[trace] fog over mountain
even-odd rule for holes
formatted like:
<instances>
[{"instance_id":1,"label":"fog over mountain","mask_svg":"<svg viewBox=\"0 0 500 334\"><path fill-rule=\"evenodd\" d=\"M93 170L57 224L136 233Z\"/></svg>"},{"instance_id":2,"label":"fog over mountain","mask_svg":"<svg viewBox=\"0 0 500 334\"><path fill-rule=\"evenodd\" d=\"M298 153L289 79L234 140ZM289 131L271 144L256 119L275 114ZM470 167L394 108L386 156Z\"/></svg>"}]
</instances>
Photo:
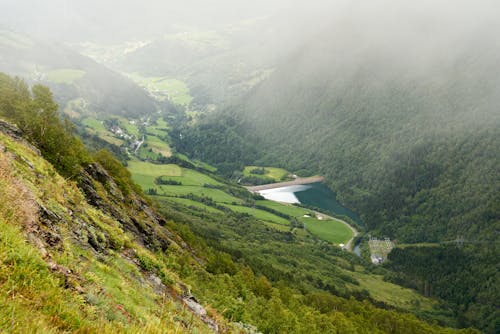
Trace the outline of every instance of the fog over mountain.
<instances>
[{"instance_id":1,"label":"fog over mountain","mask_svg":"<svg viewBox=\"0 0 500 334\"><path fill-rule=\"evenodd\" d=\"M0 0L0 242L0 271L0 306L0 330L27 332L75 331L108 333L145 331L157 334L175 328L180 332L303 333L474 333L500 334L500 37L500 0ZM269 200L261 190L282 191L298 206ZM35 271L51 289L48 299L31 275ZM36 200L26 224L17 219ZM24 265L34 263L27 276ZM21 254L12 260L2 254ZM22 320L37 318L39 323Z\"/></svg>"}]
</instances>

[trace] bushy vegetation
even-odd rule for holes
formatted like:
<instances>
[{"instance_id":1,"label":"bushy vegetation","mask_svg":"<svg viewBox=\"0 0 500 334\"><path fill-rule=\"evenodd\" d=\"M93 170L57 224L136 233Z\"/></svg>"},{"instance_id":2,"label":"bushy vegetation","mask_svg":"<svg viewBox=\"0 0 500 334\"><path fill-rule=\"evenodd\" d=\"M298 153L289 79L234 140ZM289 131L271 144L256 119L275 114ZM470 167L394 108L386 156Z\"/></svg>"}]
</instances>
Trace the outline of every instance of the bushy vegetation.
<instances>
[{"instance_id":1,"label":"bushy vegetation","mask_svg":"<svg viewBox=\"0 0 500 334\"><path fill-rule=\"evenodd\" d=\"M76 177L82 166L91 160L82 142L73 135L73 125L67 120L61 121L58 111L58 107L53 100L52 94L48 88L40 85L35 85L31 89L20 79L14 79L0 73L0 115L16 123L30 142L40 149L44 157L53 164L64 177Z\"/></svg>"}]
</instances>

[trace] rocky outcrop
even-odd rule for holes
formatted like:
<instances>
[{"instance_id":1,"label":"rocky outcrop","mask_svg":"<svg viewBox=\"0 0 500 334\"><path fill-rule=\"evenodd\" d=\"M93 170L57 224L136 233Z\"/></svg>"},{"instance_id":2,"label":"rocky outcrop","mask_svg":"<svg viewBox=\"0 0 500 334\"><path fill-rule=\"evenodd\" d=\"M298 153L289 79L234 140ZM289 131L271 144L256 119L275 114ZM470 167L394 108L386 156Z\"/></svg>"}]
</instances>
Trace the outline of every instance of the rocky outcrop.
<instances>
[{"instance_id":1,"label":"rocky outcrop","mask_svg":"<svg viewBox=\"0 0 500 334\"><path fill-rule=\"evenodd\" d=\"M163 227L166 223L164 219L151 209L144 199L134 193L124 195L108 172L99 163L92 163L82 170L78 179L78 186L83 192L88 203L117 220L121 224L123 229L134 234L139 242L151 249L160 249L165 251L172 242L173 234ZM89 242L94 248L99 249L97 240L89 238Z\"/></svg>"},{"instance_id":2,"label":"rocky outcrop","mask_svg":"<svg viewBox=\"0 0 500 334\"><path fill-rule=\"evenodd\" d=\"M22 139L22 134L21 130L14 125L0 119L0 132L1 132L13 138L13 139L20 140Z\"/></svg>"},{"instance_id":3,"label":"rocky outcrop","mask_svg":"<svg viewBox=\"0 0 500 334\"><path fill-rule=\"evenodd\" d=\"M40 150L29 143L23 138L23 134L22 132L17 126L5 121L1 119L0 120L0 132L3 133L8 136L15 140L19 141L23 141L25 145L29 147L34 152L38 155L40 156L41 155Z\"/></svg>"}]
</instances>

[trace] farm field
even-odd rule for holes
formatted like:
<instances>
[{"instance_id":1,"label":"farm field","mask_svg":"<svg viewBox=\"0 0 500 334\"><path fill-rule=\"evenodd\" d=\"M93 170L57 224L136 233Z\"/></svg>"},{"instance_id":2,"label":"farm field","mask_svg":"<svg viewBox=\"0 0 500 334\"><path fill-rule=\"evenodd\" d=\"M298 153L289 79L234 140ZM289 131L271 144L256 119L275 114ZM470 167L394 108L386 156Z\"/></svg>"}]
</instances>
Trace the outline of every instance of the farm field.
<instances>
[{"instance_id":1,"label":"farm field","mask_svg":"<svg viewBox=\"0 0 500 334\"><path fill-rule=\"evenodd\" d=\"M252 166L246 166L243 171L243 175L246 177L255 177L263 179L272 179L277 182L284 180L285 180L290 173L286 170L281 168L270 167ZM264 170L264 174L260 174L252 173L252 169L253 170L262 168L265 169Z\"/></svg>"},{"instance_id":2,"label":"farm field","mask_svg":"<svg viewBox=\"0 0 500 334\"><path fill-rule=\"evenodd\" d=\"M302 208L292 205L283 204L276 202L268 200L260 200L256 201L256 205L264 206L271 209L290 216L298 218L298 217L302 217L305 215L309 215L314 216L314 213L307 209Z\"/></svg>"},{"instance_id":3,"label":"farm field","mask_svg":"<svg viewBox=\"0 0 500 334\"><path fill-rule=\"evenodd\" d=\"M328 241L335 244L347 243L353 236L352 230L342 222L335 219L321 220L314 218L309 218L303 217L298 220L305 224L307 230L321 239Z\"/></svg>"},{"instance_id":4,"label":"farm field","mask_svg":"<svg viewBox=\"0 0 500 334\"><path fill-rule=\"evenodd\" d=\"M208 188L200 186L196 186L184 185L180 186L174 185L162 185L154 187L157 189L159 195L170 197L181 196L187 196L191 194L202 197L207 197L218 203L226 203L230 204L235 203L242 203L242 200L231 195L221 190L217 189Z\"/></svg>"},{"instance_id":5,"label":"farm field","mask_svg":"<svg viewBox=\"0 0 500 334\"><path fill-rule=\"evenodd\" d=\"M176 104L187 106L191 103L192 97L190 94L189 88L186 83L180 80L164 77L144 77L136 73L129 74L129 77L138 84L143 87L153 96L160 101L168 98L172 102Z\"/></svg>"},{"instance_id":6,"label":"farm field","mask_svg":"<svg viewBox=\"0 0 500 334\"><path fill-rule=\"evenodd\" d=\"M224 205L233 211L241 213L246 213L253 216L257 219L274 223L286 226L290 226L290 222L286 219L275 215L269 212L262 210L248 207L244 206L234 205Z\"/></svg>"},{"instance_id":7,"label":"farm field","mask_svg":"<svg viewBox=\"0 0 500 334\"><path fill-rule=\"evenodd\" d=\"M128 163L128 168L132 175L132 179L142 187L146 191L149 189L155 189L158 195L169 196L173 197L180 196L185 196L192 194L199 196L211 197L214 201L222 203L241 203L241 200L224 192L223 190L206 187L203 185L222 186L221 183L204 174L172 164L165 165L133 160ZM182 185L159 185L154 182L157 177L162 177L167 180L177 181L182 183Z\"/></svg>"},{"instance_id":8,"label":"farm field","mask_svg":"<svg viewBox=\"0 0 500 334\"><path fill-rule=\"evenodd\" d=\"M160 137L166 137L168 136L168 132L169 127L167 122L165 122L163 118L159 118L155 123L146 127L146 133Z\"/></svg>"},{"instance_id":9,"label":"farm field","mask_svg":"<svg viewBox=\"0 0 500 334\"><path fill-rule=\"evenodd\" d=\"M220 210L210 206L204 204L200 202L185 198L169 197L168 198L164 196L152 196L155 198L161 200L166 200L182 204L183 205L190 207L194 207L202 211L207 211L209 212L223 214L223 211Z\"/></svg>"},{"instance_id":10,"label":"farm field","mask_svg":"<svg viewBox=\"0 0 500 334\"><path fill-rule=\"evenodd\" d=\"M94 134L98 136L105 141L111 144L116 146L120 146L124 144L124 140L117 137L112 133L106 129L102 121L92 117L86 117L81 122L86 128L87 132Z\"/></svg>"},{"instance_id":11,"label":"farm field","mask_svg":"<svg viewBox=\"0 0 500 334\"><path fill-rule=\"evenodd\" d=\"M384 281L383 276L370 274L370 276L360 272L346 271L346 274L353 276L359 283L359 288L368 290L371 296L376 300L382 301L391 306L403 309L415 309L421 311L433 312L433 307L438 303L430 299L423 297L414 291L389 282Z\"/></svg>"},{"instance_id":12,"label":"farm field","mask_svg":"<svg viewBox=\"0 0 500 334\"><path fill-rule=\"evenodd\" d=\"M120 127L127 132L127 134L135 136L138 139L140 135L139 130L136 124L132 123L128 120L124 118L120 117L118 117Z\"/></svg>"},{"instance_id":13,"label":"farm field","mask_svg":"<svg viewBox=\"0 0 500 334\"><path fill-rule=\"evenodd\" d=\"M165 142L159 138L155 136L150 135L146 135L145 141L147 144L148 148L151 148L154 153L159 154L160 154L165 157L169 157L173 154L172 153L170 146Z\"/></svg>"},{"instance_id":14,"label":"farm field","mask_svg":"<svg viewBox=\"0 0 500 334\"><path fill-rule=\"evenodd\" d=\"M194 160L190 159L185 155L181 153L176 153L175 155L181 159L186 161L190 163L199 168L201 168L213 173L217 172L217 168L212 166L208 164L198 160Z\"/></svg>"},{"instance_id":15,"label":"farm field","mask_svg":"<svg viewBox=\"0 0 500 334\"><path fill-rule=\"evenodd\" d=\"M87 117L82 120L82 124L88 128L89 128L97 132L101 132L101 131L105 132L107 131L102 122L102 121L92 117Z\"/></svg>"}]
</instances>

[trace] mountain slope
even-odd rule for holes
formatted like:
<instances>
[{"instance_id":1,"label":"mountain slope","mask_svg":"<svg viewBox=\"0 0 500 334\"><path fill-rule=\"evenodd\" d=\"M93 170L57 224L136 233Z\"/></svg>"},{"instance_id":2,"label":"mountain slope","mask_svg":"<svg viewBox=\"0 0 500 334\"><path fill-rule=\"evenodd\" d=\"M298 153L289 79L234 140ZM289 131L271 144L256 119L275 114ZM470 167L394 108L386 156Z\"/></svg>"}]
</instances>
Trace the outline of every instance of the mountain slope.
<instances>
[{"instance_id":1,"label":"mountain slope","mask_svg":"<svg viewBox=\"0 0 500 334\"><path fill-rule=\"evenodd\" d=\"M52 43L37 40L25 35L0 27L0 71L30 79L31 82L38 82L47 85L53 90L59 104L64 108L69 102L74 101L73 105L80 106L76 110L80 109L97 114L106 113L111 113L119 115L141 116L153 113L157 110L154 102L144 90L128 79L112 71L88 58L77 53L62 44Z\"/></svg>"},{"instance_id":2,"label":"mountain slope","mask_svg":"<svg viewBox=\"0 0 500 334\"><path fill-rule=\"evenodd\" d=\"M70 136L69 129L56 119L50 119L50 127L42 119L34 118L37 122L24 124L24 114L31 111L41 116L53 116L54 104L44 87L35 86L29 90L22 82L2 76L0 91L0 114L20 124L24 132L4 121L0 122L0 260L0 329L10 332L144 332L153 333L176 332L256 332L254 324L265 333L318 333L331 332L354 333L361 332L450 333L454 330L425 323L410 314L376 308L367 301L350 300L317 291L301 291L285 285L273 285L263 276L256 276L250 268L234 262L228 254L214 250L195 237L185 228L157 214L130 179L130 175L118 161L104 151L75 160L72 148L79 149L78 140L66 141L68 151L61 150L59 156L51 145L55 133ZM174 229L182 231L185 241L174 233ZM195 291L203 306L190 292ZM474 329L457 332L474 333ZM65 179L58 173L67 173ZM29 138L31 145L23 137Z\"/></svg>"}]
</instances>

